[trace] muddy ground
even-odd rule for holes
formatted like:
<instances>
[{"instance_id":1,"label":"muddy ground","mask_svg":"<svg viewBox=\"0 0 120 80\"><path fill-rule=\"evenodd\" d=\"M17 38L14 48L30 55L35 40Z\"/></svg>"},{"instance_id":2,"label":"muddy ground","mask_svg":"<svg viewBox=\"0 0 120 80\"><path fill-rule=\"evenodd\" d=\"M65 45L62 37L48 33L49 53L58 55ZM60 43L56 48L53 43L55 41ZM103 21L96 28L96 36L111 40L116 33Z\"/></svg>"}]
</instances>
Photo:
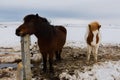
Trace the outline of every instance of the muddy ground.
<instances>
[{"instance_id":1,"label":"muddy ground","mask_svg":"<svg viewBox=\"0 0 120 80\"><path fill-rule=\"evenodd\" d=\"M90 64L88 64L90 65L86 64L86 52L87 54L86 48L81 48L77 47L79 48L74 48L67 46L68 47L64 47L62 54L62 58L63 58L61 62L56 62L54 63L55 73L54 77L52 78L55 78L50 80L56 80L54 79L58 80L59 74L60 74L65 71L67 71L72 75L74 71L74 70L78 69L77 70L83 71L84 70L84 66L92 66L94 63L94 59L92 55L91 56ZM102 62L109 61L109 60L116 61L120 60L120 48L119 46L107 45L105 46L101 45L99 49L98 58L98 62ZM50 77L49 74L45 75L43 76L49 78ZM36 76L37 78L38 73ZM44 77L40 75L39 75L39 76Z\"/></svg>"},{"instance_id":2,"label":"muddy ground","mask_svg":"<svg viewBox=\"0 0 120 80\"><path fill-rule=\"evenodd\" d=\"M33 77L34 80L45 80L43 79L52 80L59 80L59 76L62 72L67 71L72 75L75 69L76 70L83 71L85 66L92 66L94 64L93 59L94 59L92 55L91 56L90 64L88 64L90 65L86 64L86 48L75 47L75 48L68 46L67 46L63 48L62 55L62 60L59 62L54 61L54 71L55 71L54 75L49 74L49 72L48 72L45 74L43 74L41 67L40 70L37 69L33 67L32 69ZM113 45L107 44L109 45L100 45L98 53L98 62L102 62L109 61L109 60L116 61L120 60L120 45ZM4 69L0 69L0 80L17 80L15 79L16 77L15 72L16 74L16 69L13 69L7 72L8 71L4 72L6 71L3 72L2 70Z\"/></svg>"}]
</instances>

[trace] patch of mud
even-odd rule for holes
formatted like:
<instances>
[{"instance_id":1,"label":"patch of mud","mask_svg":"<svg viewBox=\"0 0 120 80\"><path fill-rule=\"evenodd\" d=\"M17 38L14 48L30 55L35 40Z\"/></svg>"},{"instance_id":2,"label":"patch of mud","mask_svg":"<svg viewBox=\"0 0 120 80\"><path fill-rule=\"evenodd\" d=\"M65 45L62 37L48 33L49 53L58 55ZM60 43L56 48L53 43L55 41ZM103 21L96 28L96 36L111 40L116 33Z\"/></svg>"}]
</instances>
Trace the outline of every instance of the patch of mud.
<instances>
[{"instance_id":1,"label":"patch of mud","mask_svg":"<svg viewBox=\"0 0 120 80\"><path fill-rule=\"evenodd\" d=\"M6 68L0 69L0 80L16 80L16 70L15 70L11 67Z\"/></svg>"}]
</instances>

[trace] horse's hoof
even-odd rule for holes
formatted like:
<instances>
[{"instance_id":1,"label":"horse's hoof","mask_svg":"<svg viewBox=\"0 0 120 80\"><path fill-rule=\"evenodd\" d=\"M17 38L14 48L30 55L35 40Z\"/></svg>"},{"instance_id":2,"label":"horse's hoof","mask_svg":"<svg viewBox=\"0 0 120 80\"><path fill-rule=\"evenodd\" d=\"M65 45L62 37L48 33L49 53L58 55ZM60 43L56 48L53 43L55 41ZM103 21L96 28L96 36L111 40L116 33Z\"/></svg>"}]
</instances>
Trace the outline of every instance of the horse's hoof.
<instances>
[{"instance_id":1,"label":"horse's hoof","mask_svg":"<svg viewBox=\"0 0 120 80\"><path fill-rule=\"evenodd\" d=\"M94 63L97 63L97 61L94 61Z\"/></svg>"},{"instance_id":2,"label":"horse's hoof","mask_svg":"<svg viewBox=\"0 0 120 80\"><path fill-rule=\"evenodd\" d=\"M53 74L54 74L54 70L50 70L49 72Z\"/></svg>"},{"instance_id":3,"label":"horse's hoof","mask_svg":"<svg viewBox=\"0 0 120 80\"><path fill-rule=\"evenodd\" d=\"M91 63L88 61L86 61L86 64L89 65Z\"/></svg>"},{"instance_id":4,"label":"horse's hoof","mask_svg":"<svg viewBox=\"0 0 120 80\"><path fill-rule=\"evenodd\" d=\"M49 76L50 80L53 80L54 74L54 72L50 73L49 72Z\"/></svg>"},{"instance_id":5,"label":"horse's hoof","mask_svg":"<svg viewBox=\"0 0 120 80\"><path fill-rule=\"evenodd\" d=\"M47 70L43 68L43 73L46 73L47 71Z\"/></svg>"},{"instance_id":6,"label":"horse's hoof","mask_svg":"<svg viewBox=\"0 0 120 80\"><path fill-rule=\"evenodd\" d=\"M63 59L59 59L55 60L55 62L61 62L62 60Z\"/></svg>"},{"instance_id":7,"label":"horse's hoof","mask_svg":"<svg viewBox=\"0 0 120 80\"><path fill-rule=\"evenodd\" d=\"M50 75L51 74L54 74L54 69L53 68L49 70Z\"/></svg>"}]
</instances>

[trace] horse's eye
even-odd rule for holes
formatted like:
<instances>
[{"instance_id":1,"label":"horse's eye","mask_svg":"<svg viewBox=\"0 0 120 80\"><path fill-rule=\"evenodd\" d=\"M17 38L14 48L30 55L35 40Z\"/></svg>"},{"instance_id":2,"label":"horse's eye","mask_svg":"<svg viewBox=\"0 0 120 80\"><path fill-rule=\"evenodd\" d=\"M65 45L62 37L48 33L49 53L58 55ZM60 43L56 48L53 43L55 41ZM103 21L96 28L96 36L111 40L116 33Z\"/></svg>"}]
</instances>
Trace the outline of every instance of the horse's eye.
<instances>
[{"instance_id":1,"label":"horse's eye","mask_svg":"<svg viewBox=\"0 0 120 80\"><path fill-rule=\"evenodd\" d=\"M29 26L33 26L34 25L34 21L33 23L32 21L28 23Z\"/></svg>"}]
</instances>

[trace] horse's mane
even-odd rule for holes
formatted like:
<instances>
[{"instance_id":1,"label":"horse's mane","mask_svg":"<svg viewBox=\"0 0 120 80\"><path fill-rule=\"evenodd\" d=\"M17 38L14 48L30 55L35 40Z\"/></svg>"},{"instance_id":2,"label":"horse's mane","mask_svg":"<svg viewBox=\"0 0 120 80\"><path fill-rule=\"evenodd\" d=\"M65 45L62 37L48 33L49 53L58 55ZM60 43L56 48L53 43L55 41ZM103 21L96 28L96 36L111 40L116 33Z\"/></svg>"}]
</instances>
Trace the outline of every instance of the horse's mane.
<instances>
[{"instance_id":1,"label":"horse's mane","mask_svg":"<svg viewBox=\"0 0 120 80\"><path fill-rule=\"evenodd\" d=\"M32 14L25 16L24 19L25 22L28 22L33 19L38 20L42 22L46 22L44 23L50 24L50 23L46 18L42 17L37 14L36 15Z\"/></svg>"}]
</instances>

